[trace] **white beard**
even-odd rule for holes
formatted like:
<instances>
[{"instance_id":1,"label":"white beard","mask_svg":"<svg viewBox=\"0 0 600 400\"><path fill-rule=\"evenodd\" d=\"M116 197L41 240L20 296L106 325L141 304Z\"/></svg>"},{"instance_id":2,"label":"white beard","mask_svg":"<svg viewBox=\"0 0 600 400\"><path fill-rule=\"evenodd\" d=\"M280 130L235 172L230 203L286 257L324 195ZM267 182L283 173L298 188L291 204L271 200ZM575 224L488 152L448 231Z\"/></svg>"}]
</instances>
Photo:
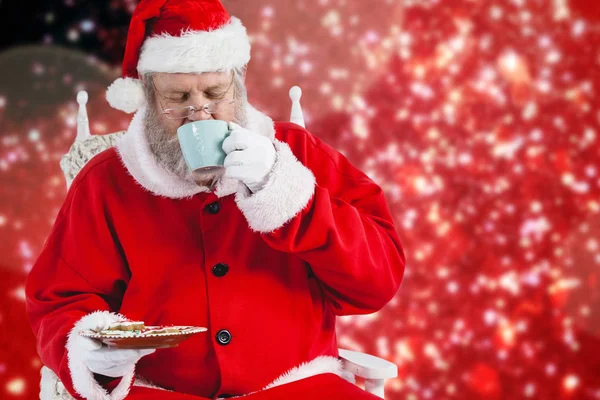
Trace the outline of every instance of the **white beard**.
<instances>
[{"instance_id":1,"label":"white beard","mask_svg":"<svg viewBox=\"0 0 600 400\"><path fill-rule=\"evenodd\" d=\"M159 165L168 172L188 182L199 184L197 185L213 188L222 176L224 171L222 168L208 171L198 171L192 172L186 164L179 142L176 132L169 132L163 125L155 107L147 107L146 112L143 119L144 123L144 130L147 138L151 153ZM236 106L234 119L236 123L241 122L245 127L247 124L247 118L244 106Z\"/></svg>"},{"instance_id":2,"label":"white beard","mask_svg":"<svg viewBox=\"0 0 600 400\"><path fill-rule=\"evenodd\" d=\"M143 119L144 123L144 129L152 155L160 166L169 172L188 182L194 182L192 175L185 161L176 133L167 131L162 124L160 118L157 113L155 107L147 107L146 112Z\"/></svg>"}]
</instances>

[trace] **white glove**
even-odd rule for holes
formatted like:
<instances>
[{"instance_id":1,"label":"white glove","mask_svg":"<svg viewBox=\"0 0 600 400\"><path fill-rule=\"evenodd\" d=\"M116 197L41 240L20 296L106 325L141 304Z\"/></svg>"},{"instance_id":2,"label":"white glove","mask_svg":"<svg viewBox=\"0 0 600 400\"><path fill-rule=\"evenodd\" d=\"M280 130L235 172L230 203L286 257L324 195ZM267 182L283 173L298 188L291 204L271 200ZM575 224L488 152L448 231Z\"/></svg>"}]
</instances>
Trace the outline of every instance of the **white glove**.
<instances>
[{"instance_id":1,"label":"white glove","mask_svg":"<svg viewBox=\"0 0 600 400\"><path fill-rule=\"evenodd\" d=\"M224 151L227 155L224 161L225 172L224 176L230 178L238 180L244 183L253 194L260 190L266 185L270 173L273 168L276 158L276 151L273 142L268 138L253 132L230 121L229 126L231 133L225 140L222 147Z\"/></svg>"},{"instance_id":2,"label":"white glove","mask_svg":"<svg viewBox=\"0 0 600 400\"><path fill-rule=\"evenodd\" d=\"M86 341L82 342L80 358L91 372L106 376L115 378L124 376L133 369L136 363L144 356L154 353L156 349L118 349L110 348L93 339L81 337Z\"/></svg>"}]
</instances>

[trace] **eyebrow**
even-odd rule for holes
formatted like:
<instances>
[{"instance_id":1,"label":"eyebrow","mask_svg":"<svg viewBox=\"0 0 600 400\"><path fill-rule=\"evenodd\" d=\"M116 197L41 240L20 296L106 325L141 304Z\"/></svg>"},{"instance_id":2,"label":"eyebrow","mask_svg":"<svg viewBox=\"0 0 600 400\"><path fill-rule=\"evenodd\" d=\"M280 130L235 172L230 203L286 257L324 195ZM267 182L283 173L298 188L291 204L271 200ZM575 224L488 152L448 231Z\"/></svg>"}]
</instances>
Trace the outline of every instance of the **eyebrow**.
<instances>
[{"instance_id":1,"label":"eyebrow","mask_svg":"<svg viewBox=\"0 0 600 400\"><path fill-rule=\"evenodd\" d=\"M184 90L178 89L169 89L165 91L165 95L181 94L185 94L189 92Z\"/></svg>"},{"instance_id":2,"label":"eyebrow","mask_svg":"<svg viewBox=\"0 0 600 400\"><path fill-rule=\"evenodd\" d=\"M204 91L204 92L211 91L217 89L226 89L229 87L230 83L231 82L225 82L223 83L214 85L207 87Z\"/></svg>"},{"instance_id":3,"label":"eyebrow","mask_svg":"<svg viewBox=\"0 0 600 400\"><path fill-rule=\"evenodd\" d=\"M219 90L219 89L224 90L228 88L230 84L230 82L226 82L218 84L212 85L204 89L203 92L208 92L212 91ZM165 92L166 95L180 94L184 94L189 93L189 90L186 90L178 88L175 88L171 89L167 89Z\"/></svg>"}]
</instances>

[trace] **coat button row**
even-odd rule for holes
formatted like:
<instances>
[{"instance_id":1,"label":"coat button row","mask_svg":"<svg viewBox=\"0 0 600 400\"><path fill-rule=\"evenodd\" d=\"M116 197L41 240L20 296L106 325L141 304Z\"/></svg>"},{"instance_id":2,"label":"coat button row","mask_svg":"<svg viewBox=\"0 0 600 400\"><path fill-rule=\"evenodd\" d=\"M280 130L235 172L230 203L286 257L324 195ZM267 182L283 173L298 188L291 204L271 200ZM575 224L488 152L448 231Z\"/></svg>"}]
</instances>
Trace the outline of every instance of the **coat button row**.
<instances>
[{"instance_id":1,"label":"coat button row","mask_svg":"<svg viewBox=\"0 0 600 400\"><path fill-rule=\"evenodd\" d=\"M221 277L225 276L228 272L229 268L226 264L222 263L218 263L220 264L216 264L212 269L213 274L217 277Z\"/></svg>"},{"instance_id":2,"label":"coat button row","mask_svg":"<svg viewBox=\"0 0 600 400\"><path fill-rule=\"evenodd\" d=\"M218 213L220 210L220 204L217 202L213 202L215 203L208 204L205 208L208 213L213 214L213 215Z\"/></svg>"},{"instance_id":3,"label":"coat button row","mask_svg":"<svg viewBox=\"0 0 600 400\"><path fill-rule=\"evenodd\" d=\"M217 342L221 345L227 345L231 342L232 338L231 333L227 330L221 330L217 333L216 338Z\"/></svg>"}]
</instances>

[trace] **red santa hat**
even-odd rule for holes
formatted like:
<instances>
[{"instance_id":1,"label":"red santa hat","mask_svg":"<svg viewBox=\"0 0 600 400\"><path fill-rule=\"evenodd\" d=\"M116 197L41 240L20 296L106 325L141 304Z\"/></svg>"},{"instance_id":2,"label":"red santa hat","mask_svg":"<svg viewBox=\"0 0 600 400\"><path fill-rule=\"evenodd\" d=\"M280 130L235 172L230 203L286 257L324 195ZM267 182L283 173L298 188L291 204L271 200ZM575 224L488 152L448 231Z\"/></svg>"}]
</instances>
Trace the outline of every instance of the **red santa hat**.
<instances>
[{"instance_id":1,"label":"red santa hat","mask_svg":"<svg viewBox=\"0 0 600 400\"><path fill-rule=\"evenodd\" d=\"M145 92L139 76L149 72L186 73L196 73L226 71L245 66L250 61L250 45L246 30L239 19L230 16L219 0L141 0L133 14L129 28L125 53L122 68L122 76L110 85L106 94L107 100L112 107L129 113L135 112L144 102Z\"/></svg>"}]
</instances>

